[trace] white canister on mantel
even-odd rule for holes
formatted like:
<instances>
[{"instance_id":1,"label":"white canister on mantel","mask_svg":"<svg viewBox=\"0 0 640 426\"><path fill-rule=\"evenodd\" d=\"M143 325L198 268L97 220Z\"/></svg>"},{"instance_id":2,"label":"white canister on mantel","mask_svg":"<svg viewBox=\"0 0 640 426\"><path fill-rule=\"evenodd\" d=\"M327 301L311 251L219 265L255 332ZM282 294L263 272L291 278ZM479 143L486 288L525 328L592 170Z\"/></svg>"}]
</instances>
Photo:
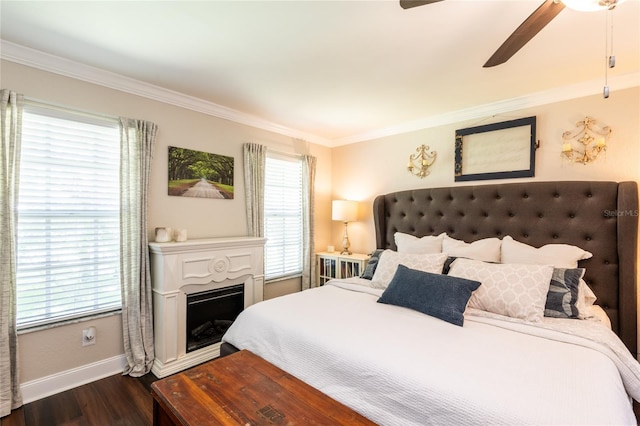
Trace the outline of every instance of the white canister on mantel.
<instances>
[{"instance_id":1,"label":"white canister on mantel","mask_svg":"<svg viewBox=\"0 0 640 426\"><path fill-rule=\"evenodd\" d=\"M172 241L172 229L168 227L156 227L155 230L155 242L168 242Z\"/></svg>"},{"instance_id":2,"label":"white canister on mantel","mask_svg":"<svg viewBox=\"0 0 640 426\"><path fill-rule=\"evenodd\" d=\"M176 229L174 232L174 240L177 242L183 242L187 241L187 230L185 229Z\"/></svg>"}]
</instances>

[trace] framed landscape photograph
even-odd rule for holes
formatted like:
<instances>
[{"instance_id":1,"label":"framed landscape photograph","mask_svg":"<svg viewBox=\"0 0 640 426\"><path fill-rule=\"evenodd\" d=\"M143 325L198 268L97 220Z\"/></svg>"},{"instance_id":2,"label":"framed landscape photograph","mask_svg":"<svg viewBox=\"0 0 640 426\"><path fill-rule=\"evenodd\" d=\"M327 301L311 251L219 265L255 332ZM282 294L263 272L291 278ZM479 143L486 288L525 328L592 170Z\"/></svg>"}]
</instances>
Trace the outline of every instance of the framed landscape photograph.
<instances>
[{"instance_id":1,"label":"framed landscape photograph","mask_svg":"<svg viewBox=\"0 0 640 426\"><path fill-rule=\"evenodd\" d=\"M173 196L192 197L216 199L234 199L234 158L216 154L169 146L168 173L168 195Z\"/></svg>"},{"instance_id":2,"label":"framed landscape photograph","mask_svg":"<svg viewBox=\"0 0 640 426\"><path fill-rule=\"evenodd\" d=\"M536 125L536 116L456 130L455 139L455 181L465 181L529 177L533 177L535 173Z\"/></svg>"}]
</instances>

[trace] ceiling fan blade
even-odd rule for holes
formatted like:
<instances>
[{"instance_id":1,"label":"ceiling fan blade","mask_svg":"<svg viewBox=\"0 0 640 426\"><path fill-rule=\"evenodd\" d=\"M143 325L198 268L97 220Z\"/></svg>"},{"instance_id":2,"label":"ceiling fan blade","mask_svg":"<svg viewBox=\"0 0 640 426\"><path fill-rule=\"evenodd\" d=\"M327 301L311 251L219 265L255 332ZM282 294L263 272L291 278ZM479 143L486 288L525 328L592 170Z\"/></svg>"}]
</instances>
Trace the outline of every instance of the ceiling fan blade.
<instances>
[{"instance_id":1,"label":"ceiling fan blade","mask_svg":"<svg viewBox=\"0 0 640 426\"><path fill-rule=\"evenodd\" d=\"M565 6L561 1L555 0L546 0L543 4L536 9L506 40L483 66L485 68L495 66L504 63L516 53L563 10Z\"/></svg>"},{"instance_id":2,"label":"ceiling fan blade","mask_svg":"<svg viewBox=\"0 0 640 426\"><path fill-rule=\"evenodd\" d=\"M400 0L400 5L403 9L407 9L415 7L424 5L438 2L444 0Z\"/></svg>"}]
</instances>

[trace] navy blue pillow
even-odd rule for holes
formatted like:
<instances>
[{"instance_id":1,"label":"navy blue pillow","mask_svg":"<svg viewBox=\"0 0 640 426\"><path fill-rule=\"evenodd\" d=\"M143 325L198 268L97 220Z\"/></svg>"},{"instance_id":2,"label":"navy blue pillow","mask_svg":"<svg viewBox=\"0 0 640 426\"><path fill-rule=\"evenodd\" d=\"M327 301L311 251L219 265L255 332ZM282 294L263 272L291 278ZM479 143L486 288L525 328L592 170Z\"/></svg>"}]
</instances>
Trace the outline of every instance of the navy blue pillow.
<instances>
[{"instance_id":1,"label":"navy blue pillow","mask_svg":"<svg viewBox=\"0 0 640 426\"><path fill-rule=\"evenodd\" d=\"M443 320L462 327L464 320L464 312L472 293L482 284L479 282L446 275L436 274L410 269L403 265L399 265L394 276L386 289L377 302L409 308Z\"/></svg>"},{"instance_id":2,"label":"navy blue pillow","mask_svg":"<svg viewBox=\"0 0 640 426\"><path fill-rule=\"evenodd\" d=\"M380 256L384 250L382 249L376 249L371 255L362 273L361 278L371 280L373 276L379 260Z\"/></svg>"}]
</instances>

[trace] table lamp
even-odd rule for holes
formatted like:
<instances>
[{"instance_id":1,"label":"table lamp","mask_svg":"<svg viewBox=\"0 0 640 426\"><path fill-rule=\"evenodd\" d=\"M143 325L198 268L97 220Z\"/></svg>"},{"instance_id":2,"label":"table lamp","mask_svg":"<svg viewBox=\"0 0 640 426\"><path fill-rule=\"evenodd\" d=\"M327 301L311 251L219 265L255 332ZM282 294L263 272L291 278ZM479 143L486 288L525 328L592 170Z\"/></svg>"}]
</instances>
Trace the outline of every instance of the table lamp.
<instances>
[{"instance_id":1,"label":"table lamp","mask_svg":"<svg viewBox=\"0 0 640 426\"><path fill-rule=\"evenodd\" d=\"M334 200L332 203L332 220L344 222L344 234L342 244L343 249L340 254L352 255L352 254L349 250L350 244L347 230L348 222L352 222L357 220L358 204L356 201L344 200Z\"/></svg>"}]
</instances>

